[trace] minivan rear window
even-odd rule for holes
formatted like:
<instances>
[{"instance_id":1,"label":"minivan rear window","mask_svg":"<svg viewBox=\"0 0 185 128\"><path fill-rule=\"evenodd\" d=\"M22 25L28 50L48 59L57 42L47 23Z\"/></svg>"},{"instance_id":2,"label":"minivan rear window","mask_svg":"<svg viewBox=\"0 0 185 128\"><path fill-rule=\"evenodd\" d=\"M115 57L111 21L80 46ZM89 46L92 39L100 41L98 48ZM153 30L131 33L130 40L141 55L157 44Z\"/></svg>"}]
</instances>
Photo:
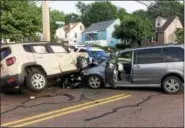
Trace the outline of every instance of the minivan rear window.
<instances>
[{"instance_id":1,"label":"minivan rear window","mask_svg":"<svg viewBox=\"0 0 185 128\"><path fill-rule=\"evenodd\" d=\"M163 48L163 57L165 62L177 62L184 61L184 49L180 47L171 47L167 48Z\"/></svg>"},{"instance_id":2,"label":"minivan rear window","mask_svg":"<svg viewBox=\"0 0 185 128\"><path fill-rule=\"evenodd\" d=\"M2 60L7 57L7 56L11 54L11 50L8 46L7 48L4 48L0 49L1 58L0 59Z\"/></svg>"}]
</instances>

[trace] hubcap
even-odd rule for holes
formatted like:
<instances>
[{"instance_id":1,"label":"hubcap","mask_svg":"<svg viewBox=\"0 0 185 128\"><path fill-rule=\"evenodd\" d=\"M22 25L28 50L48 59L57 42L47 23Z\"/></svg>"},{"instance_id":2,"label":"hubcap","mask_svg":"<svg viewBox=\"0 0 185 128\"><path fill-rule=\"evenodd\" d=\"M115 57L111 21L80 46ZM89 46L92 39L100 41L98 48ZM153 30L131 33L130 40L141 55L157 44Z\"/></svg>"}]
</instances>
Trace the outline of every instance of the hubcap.
<instances>
[{"instance_id":1,"label":"hubcap","mask_svg":"<svg viewBox=\"0 0 185 128\"><path fill-rule=\"evenodd\" d=\"M31 82L34 88L38 89L42 89L45 85L46 82L44 76L40 74L34 74L31 79Z\"/></svg>"},{"instance_id":2,"label":"hubcap","mask_svg":"<svg viewBox=\"0 0 185 128\"><path fill-rule=\"evenodd\" d=\"M171 79L165 82L165 88L170 92L176 92L179 88L180 86L178 81L174 79Z\"/></svg>"},{"instance_id":3,"label":"hubcap","mask_svg":"<svg viewBox=\"0 0 185 128\"><path fill-rule=\"evenodd\" d=\"M91 77L89 80L89 85L93 88L99 88L101 84L101 80L97 77Z\"/></svg>"}]
</instances>

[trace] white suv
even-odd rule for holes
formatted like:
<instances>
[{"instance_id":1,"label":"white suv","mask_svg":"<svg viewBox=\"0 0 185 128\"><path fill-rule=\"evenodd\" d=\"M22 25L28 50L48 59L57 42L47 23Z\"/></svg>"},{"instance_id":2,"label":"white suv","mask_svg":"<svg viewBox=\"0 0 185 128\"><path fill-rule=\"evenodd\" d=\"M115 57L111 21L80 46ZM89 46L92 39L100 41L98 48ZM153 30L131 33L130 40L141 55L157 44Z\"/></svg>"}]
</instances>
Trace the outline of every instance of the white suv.
<instances>
[{"instance_id":1,"label":"white suv","mask_svg":"<svg viewBox=\"0 0 185 128\"><path fill-rule=\"evenodd\" d=\"M88 67L88 59L87 61L88 55L85 53L78 53L70 51L64 46L61 44L50 43L42 42L36 42L34 43L26 43L16 44L2 45L0 50L1 56L1 69L0 84L2 88L6 93L18 90L24 85L34 92L38 92L44 89L47 85L47 79L49 78L58 77L65 73L71 73L75 71L78 71L87 67Z\"/></svg>"}]
</instances>

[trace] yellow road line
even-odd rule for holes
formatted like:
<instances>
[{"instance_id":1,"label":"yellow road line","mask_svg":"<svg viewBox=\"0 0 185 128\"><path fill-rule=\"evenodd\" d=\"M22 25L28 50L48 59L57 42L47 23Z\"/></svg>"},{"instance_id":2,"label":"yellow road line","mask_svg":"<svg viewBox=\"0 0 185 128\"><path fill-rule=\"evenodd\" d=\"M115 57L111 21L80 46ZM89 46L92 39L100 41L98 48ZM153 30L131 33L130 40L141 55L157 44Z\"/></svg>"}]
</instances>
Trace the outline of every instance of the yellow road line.
<instances>
[{"instance_id":1,"label":"yellow road line","mask_svg":"<svg viewBox=\"0 0 185 128\"><path fill-rule=\"evenodd\" d=\"M101 102L102 101L107 100L118 97L125 95L126 94L120 94L118 95L113 96L105 98L104 98L94 101L88 102L81 104L75 105L70 107L64 108L57 110L53 111L38 115L26 118L25 118L15 121L2 124L1 127L3 127L16 124L19 123L32 120L38 118L45 116L52 115L50 114L55 114L56 113L57 114L59 112L68 110L73 109L79 107L83 107L81 106L92 104L97 102Z\"/></svg>"},{"instance_id":2,"label":"yellow road line","mask_svg":"<svg viewBox=\"0 0 185 128\"><path fill-rule=\"evenodd\" d=\"M89 108L93 108L92 107L108 103L123 99L130 97L132 95L125 95L127 96L120 97L110 100L105 101L95 104L87 106L85 106L81 108L76 109L69 111L63 112L58 114L43 118L29 122L21 124L14 126L11 127L21 127L32 124L36 123L50 119L55 118L59 116L61 116L75 112Z\"/></svg>"}]
</instances>

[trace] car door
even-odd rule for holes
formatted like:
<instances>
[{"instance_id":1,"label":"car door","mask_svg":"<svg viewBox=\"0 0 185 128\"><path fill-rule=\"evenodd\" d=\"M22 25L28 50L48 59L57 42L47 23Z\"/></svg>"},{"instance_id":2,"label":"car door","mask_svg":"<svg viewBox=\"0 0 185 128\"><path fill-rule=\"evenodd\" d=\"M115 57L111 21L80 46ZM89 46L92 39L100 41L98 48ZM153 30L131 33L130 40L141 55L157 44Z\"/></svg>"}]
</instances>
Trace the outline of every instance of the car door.
<instances>
[{"instance_id":1,"label":"car door","mask_svg":"<svg viewBox=\"0 0 185 128\"><path fill-rule=\"evenodd\" d=\"M50 53L49 52L45 45L43 44L37 44L35 45L31 45L32 48L34 52L33 53L34 58L36 59L36 63L39 65L41 65L44 69L46 71L47 75L53 75L61 73L60 66L59 68L59 63L58 63L56 58L54 54Z\"/></svg>"},{"instance_id":2,"label":"car door","mask_svg":"<svg viewBox=\"0 0 185 128\"><path fill-rule=\"evenodd\" d=\"M133 83L138 84L159 84L161 79L161 78L166 70L166 66L164 62L163 63L162 53L162 49L160 48L152 48L148 49L143 49L135 50L134 53L134 58L133 69L133 73L132 77Z\"/></svg>"},{"instance_id":3,"label":"car door","mask_svg":"<svg viewBox=\"0 0 185 128\"><path fill-rule=\"evenodd\" d=\"M106 62L105 71L105 78L106 84L107 84L112 87L115 87L117 82L117 61L116 63L117 59L117 55L116 54L112 54L110 57L110 59Z\"/></svg>"},{"instance_id":4,"label":"car door","mask_svg":"<svg viewBox=\"0 0 185 128\"><path fill-rule=\"evenodd\" d=\"M67 50L61 45L54 44L50 44L50 47L53 53L57 59L58 62L60 66L60 70L61 68L62 72L66 72L75 70L77 69L76 66L76 60L74 54L67 52Z\"/></svg>"}]
</instances>

